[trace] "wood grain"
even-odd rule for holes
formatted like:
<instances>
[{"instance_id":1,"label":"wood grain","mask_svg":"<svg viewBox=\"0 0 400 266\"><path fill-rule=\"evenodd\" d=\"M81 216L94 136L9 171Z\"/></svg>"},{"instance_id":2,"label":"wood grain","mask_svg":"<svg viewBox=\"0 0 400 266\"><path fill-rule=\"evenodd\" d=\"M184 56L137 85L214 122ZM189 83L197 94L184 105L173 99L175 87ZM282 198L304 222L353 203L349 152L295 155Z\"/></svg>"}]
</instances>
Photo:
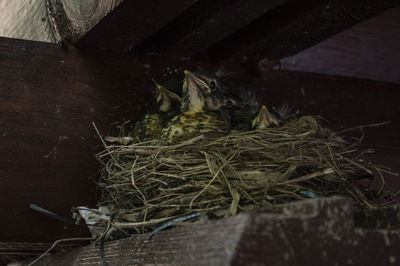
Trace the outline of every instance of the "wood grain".
<instances>
[{"instance_id":1,"label":"wood grain","mask_svg":"<svg viewBox=\"0 0 400 266\"><path fill-rule=\"evenodd\" d=\"M314 46L293 56L288 57L281 59L281 68L285 70L310 72L323 74L352 77L395 83L400 84L400 69L398 65L400 61L400 54L398 50L400 46L400 6L387 11L376 17L361 23Z\"/></svg>"},{"instance_id":2,"label":"wood grain","mask_svg":"<svg viewBox=\"0 0 400 266\"><path fill-rule=\"evenodd\" d=\"M50 19L47 14L47 10L46 1L39 0L27 1L18 1L0 0L0 36L4 37L25 39L28 40L33 40L47 42L57 42Z\"/></svg>"},{"instance_id":3,"label":"wood grain","mask_svg":"<svg viewBox=\"0 0 400 266\"><path fill-rule=\"evenodd\" d=\"M123 0L87 0L83 1L67 0L44 0L16 1L0 0L0 36L5 37L54 43L64 41L72 43L82 37L85 33L91 29Z\"/></svg>"},{"instance_id":4,"label":"wood grain","mask_svg":"<svg viewBox=\"0 0 400 266\"><path fill-rule=\"evenodd\" d=\"M203 265L320 265L322 261L325 265L353 265L375 265L382 263L388 265L399 260L400 256L396 251L400 242L400 235L397 231L375 230L368 230L355 228L352 217L352 205L350 200L338 197L331 197L300 201L283 205L280 209L272 212L261 212L243 213L236 216L218 220L206 221L158 233L151 238L144 240L140 237L109 242L105 244L105 257L109 265L158 264ZM40 265L98 265L102 263L99 253L99 247L92 245L74 251L70 253L50 256L42 260ZM381 246L385 248L375 248Z\"/></svg>"}]
</instances>

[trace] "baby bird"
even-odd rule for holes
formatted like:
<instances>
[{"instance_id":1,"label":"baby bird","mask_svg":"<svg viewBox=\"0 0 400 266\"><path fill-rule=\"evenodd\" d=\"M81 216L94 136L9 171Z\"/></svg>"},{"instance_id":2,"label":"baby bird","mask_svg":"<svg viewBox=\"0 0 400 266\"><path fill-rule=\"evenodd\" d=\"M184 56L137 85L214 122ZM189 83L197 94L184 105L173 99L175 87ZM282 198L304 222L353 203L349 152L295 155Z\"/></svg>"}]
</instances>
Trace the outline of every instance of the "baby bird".
<instances>
[{"instance_id":1,"label":"baby bird","mask_svg":"<svg viewBox=\"0 0 400 266\"><path fill-rule=\"evenodd\" d=\"M163 131L162 135L163 139L169 143L174 142L178 140L197 135L213 133L225 133L229 131L229 122L223 119L216 111L220 109L227 101L219 91L219 84L216 78L200 72L198 73L193 73L187 70L184 71L185 77L183 82L182 93L181 114L174 117Z\"/></svg>"},{"instance_id":2,"label":"baby bird","mask_svg":"<svg viewBox=\"0 0 400 266\"><path fill-rule=\"evenodd\" d=\"M251 126L254 129L266 129L266 128L271 126L275 126L279 125L279 120L270 114L270 113L265 105L263 105L260 110L256 117L253 120Z\"/></svg>"},{"instance_id":3,"label":"baby bird","mask_svg":"<svg viewBox=\"0 0 400 266\"><path fill-rule=\"evenodd\" d=\"M218 77L215 73L207 71L200 71L193 73L187 70L184 70L185 76L183 83L182 92L182 100L181 111L183 112L190 111L194 112L205 111L214 111L218 110L228 102L227 98L225 97L223 89Z\"/></svg>"},{"instance_id":4,"label":"baby bird","mask_svg":"<svg viewBox=\"0 0 400 266\"><path fill-rule=\"evenodd\" d=\"M166 125L170 119L176 115L179 111L179 107L182 101L180 96L165 87L170 85L169 84L165 85L166 84L161 85L157 84L154 80L156 87L156 106L155 110L145 115L141 121L136 125L137 129L137 134L138 138L142 141L157 139L160 137L162 130Z\"/></svg>"}]
</instances>

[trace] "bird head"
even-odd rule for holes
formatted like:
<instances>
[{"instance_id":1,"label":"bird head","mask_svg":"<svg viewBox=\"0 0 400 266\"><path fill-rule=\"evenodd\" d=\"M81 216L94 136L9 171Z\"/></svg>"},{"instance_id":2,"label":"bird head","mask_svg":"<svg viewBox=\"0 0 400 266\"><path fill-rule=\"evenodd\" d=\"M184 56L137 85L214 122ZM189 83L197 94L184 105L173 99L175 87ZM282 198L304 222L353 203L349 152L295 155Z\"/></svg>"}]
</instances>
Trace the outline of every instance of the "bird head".
<instances>
[{"instance_id":1,"label":"bird head","mask_svg":"<svg viewBox=\"0 0 400 266\"><path fill-rule=\"evenodd\" d=\"M156 100L158 111L163 112L168 112L172 110L176 105L180 105L182 101L181 97L176 94L168 89L163 85L158 84L157 82L153 80L156 86Z\"/></svg>"},{"instance_id":2,"label":"bird head","mask_svg":"<svg viewBox=\"0 0 400 266\"><path fill-rule=\"evenodd\" d=\"M254 118L252 122L251 127L255 129L264 129L272 125L278 125L279 123L277 119L272 116L265 105L263 105L260 110L256 117Z\"/></svg>"},{"instance_id":3,"label":"bird head","mask_svg":"<svg viewBox=\"0 0 400 266\"><path fill-rule=\"evenodd\" d=\"M184 72L185 76L183 84L183 96L182 111L191 111L195 112L206 111L213 111L217 110L223 106L227 102L223 95L223 90L220 82L217 75L215 73L206 71L192 72L185 70Z\"/></svg>"}]
</instances>

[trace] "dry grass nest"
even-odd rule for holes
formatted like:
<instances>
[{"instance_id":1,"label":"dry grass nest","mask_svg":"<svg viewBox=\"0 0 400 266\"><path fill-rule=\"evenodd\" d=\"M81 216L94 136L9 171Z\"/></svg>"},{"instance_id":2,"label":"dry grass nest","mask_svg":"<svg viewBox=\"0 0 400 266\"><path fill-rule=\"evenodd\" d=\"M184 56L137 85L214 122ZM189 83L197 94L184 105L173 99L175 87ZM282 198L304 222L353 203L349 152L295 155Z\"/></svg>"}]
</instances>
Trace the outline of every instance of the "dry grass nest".
<instances>
[{"instance_id":1,"label":"dry grass nest","mask_svg":"<svg viewBox=\"0 0 400 266\"><path fill-rule=\"evenodd\" d=\"M387 170L359 159L367 150L359 151L358 142L350 143L340 136L321 126L318 118L304 115L278 127L242 132L233 132L224 136L197 136L169 146L158 140L120 145L103 141L106 149L96 156L104 165L101 178L98 184L102 191L100 206L106 206L112 211L107 219L113 227L123 229L134 229L139 233L149 232L166 221L195 213L212 213L217 216L229 216L240 212L306 198L333 195L343 195L350 196L358 207L373 208L391 200L391 196L382 189L372 189L375 177L383 178L381 172ZM360 180L368 180L367 184Z\"/></svg>"}]
</instances>

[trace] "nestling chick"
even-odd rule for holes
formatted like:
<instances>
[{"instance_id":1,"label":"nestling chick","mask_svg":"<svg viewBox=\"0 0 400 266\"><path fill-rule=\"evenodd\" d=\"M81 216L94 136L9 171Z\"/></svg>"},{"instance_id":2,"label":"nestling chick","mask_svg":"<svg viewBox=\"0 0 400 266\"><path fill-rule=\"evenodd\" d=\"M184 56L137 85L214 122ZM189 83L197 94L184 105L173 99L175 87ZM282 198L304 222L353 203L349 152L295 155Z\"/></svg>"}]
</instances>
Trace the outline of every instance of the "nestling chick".
<instances>
[{"instance_id":1,"label":"nestling chick","mask_svg":"<svg viewBox=\"0 0 400 266\"><path fill-rule=\"evenodd\" d=\"M185 76L182 89L182 103L180 108L182 113L174 117L163 131L162 135L163 139L170 143L183 138L196 135L212 133L225 133L229 131L229 123L222 118L216 111L224 105L225 101L222 94L218 92L219 84L215 78L205 75L202 73L195 73L185 70Z\"/></svg>"},{"instance_id":2,"label":"nestling chick","mask_svg":"<svg viewBox=\"0 0 400 266\"><path fill-rule=\"evenodd\" d=\"M265 105L263 105L260 110L258 114L254 119L252 122L251 127L254 129L266 129L266 128L271 126L275 126L279 125L279 123L278 119L272 116Z\"/></svg>"},{"instance_id":3,"label":"nestling chick","mask_svg":"<svg viewBox=\"0 0 400 266\"><path fill-rule=\"evenodd\" d=\"M214 111L218 110L228 102L225 96L220 82L216 74L212 72L205 71L201 71L193 73L187 70L184 70L185 76L183 83L182 94L182 100L181 111L184 112L189 111L193 112L208 111Z\"/></svg>"},{"instance_id":4,"label":"nestling chick","mask_svg":"<svg viewBox=\"0 0 400 266\"><path fill-rule=\"evenodd\" d=\"M169 120L179 112L179 107L182 101L180 97L175 93L167 89L164 85L160 85L155 82L156 88L156 107L154 111L145 115L142 119L137 126L138 130L138 138L141 140L146 140L157 139L159 138L163 128L165 127Z\"/></svg>"}]
</instances>

